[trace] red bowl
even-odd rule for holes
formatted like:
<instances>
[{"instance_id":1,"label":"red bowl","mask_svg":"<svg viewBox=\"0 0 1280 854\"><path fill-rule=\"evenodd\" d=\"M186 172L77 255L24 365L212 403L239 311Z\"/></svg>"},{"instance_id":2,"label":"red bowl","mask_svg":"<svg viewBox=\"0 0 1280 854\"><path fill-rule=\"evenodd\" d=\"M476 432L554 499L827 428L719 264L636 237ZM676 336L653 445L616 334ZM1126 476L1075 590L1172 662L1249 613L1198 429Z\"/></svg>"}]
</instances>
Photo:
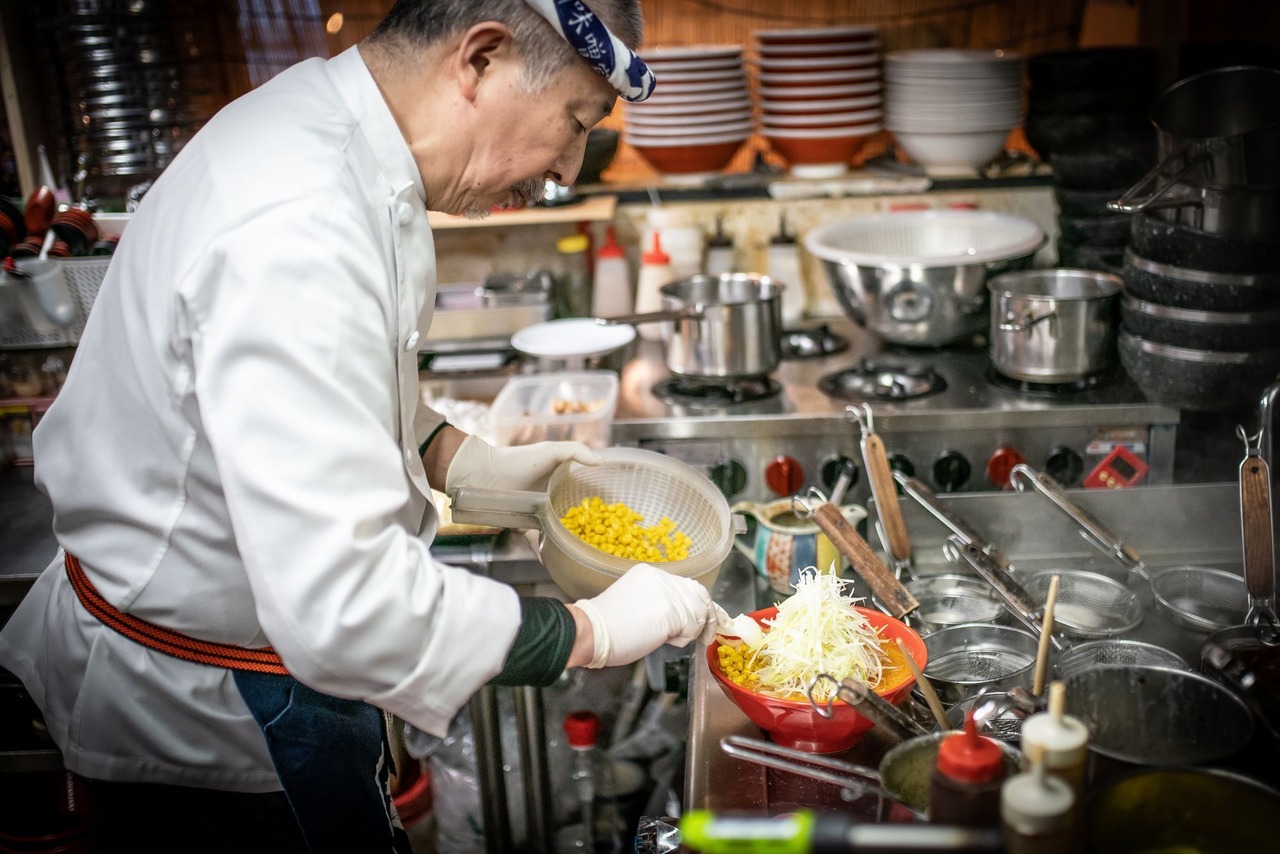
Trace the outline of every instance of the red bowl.
<instances>
[{"instance_id":1,"label":"red bowl","mask_svg":"<svg viewBox=\"0 0 1280 854\"><path fill-rule=\"evenodd\" d=\"M882 123L876 122L869 124L844 128L787 128L761 127L761 133L769 143L771 148L791 165L846 163L859 153L868 140L882 129Z\"/></svg>"},{"instance_id":2,"label":"red bowl","mask_svg":"<svg viewBox=\"0 0 1280 854\"><path fill-rule=\"evenodd\" d=\"M749 134L731 134L740 138L727 140L722 137L712 137L716 142L693 143L691 137L679 138L672 137L672 145L661 145L651 141L639 142L624 139L648 162L662 174L683 175L718 171L726 167L748 138Z\"/></svg>"},{"instance_id":3,"label":"red bowl","mask_svg":"<svg viewBox=\"0 0 1280 854\"><path fill-rule=\"evenodd\" d=\"M814 753L833 753L852 747L873 726L872 722L843 701L837 700L831 704L832 717L824 718L807 700L788 700L771 697L733 683L721 672L718 659L719 642L713 642L707 648L707 661L711 673L726 696L738 706L750 720L766 732L772 741L783 746ZM902 638L909 652L923 670L927 662L927 650L920 635L900 621L878 610L855 606L856 611L866 617L870 624L886 639ZM911 677L887 692L875 692L893 705L899 705L912 690L916 680ZM754 612L749 615L759 623L776 616L777 608L771 607Z\"/></svg>"}]
</instances>

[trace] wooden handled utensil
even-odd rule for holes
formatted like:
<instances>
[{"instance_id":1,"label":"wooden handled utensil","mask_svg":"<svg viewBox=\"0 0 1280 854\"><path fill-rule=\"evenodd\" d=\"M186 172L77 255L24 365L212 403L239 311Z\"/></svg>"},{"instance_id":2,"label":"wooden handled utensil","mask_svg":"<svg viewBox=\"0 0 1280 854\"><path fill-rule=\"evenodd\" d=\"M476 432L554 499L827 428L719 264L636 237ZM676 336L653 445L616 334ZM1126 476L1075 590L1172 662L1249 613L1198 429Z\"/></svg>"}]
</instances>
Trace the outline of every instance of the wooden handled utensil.
<instances>
[{"instance_id":1,"label":"wooden handled utensil","mask_svg":"<svg viewBox=\"0 0 1280 854\"><path fill-rule=\"evenodd\" d=\"M899 503L896 485L888 463L887 453L882 439L875 433L873 414L869 405L864 403L859 407L849 406L848 410L858 422L861 432L860 448L868 475L881 533L894 565L894 571L899 575L910 567L913 554L913 550Z\"/></svg>"},{"instance_id":2,"label":"wooden handled utensil","mask_svg":"<svg viewBox=\"0 0 1280 854\"><path fill-rule=\"evenodd\" d=\"M793 509L800 518L812 519L847 560L855 571L871 588L875 596L889 614L899 619L919 607L918 601L901 583L856 530L845 518L838 507L828 502L818 490L811 488L806 497L796 496L793 500Z\"/></svg>"},{"instance_id":3,"label":"wooden handled utensil","mask_svg":"<svg viewBox=\"0 0 1280 854\"><path fill-rule=\"evenodd\" d=\"M1248 609L1245 624L1257 626L1261 624L1278 625L1274 599L1274 538L1269 464L1260 454L1260 433L1250 437L1242 426L1237 426L1237 434L1245 442L1246 454L1239 467L1239 476L1244 574L1248 593Z\"/></svg>"}]
</instances>

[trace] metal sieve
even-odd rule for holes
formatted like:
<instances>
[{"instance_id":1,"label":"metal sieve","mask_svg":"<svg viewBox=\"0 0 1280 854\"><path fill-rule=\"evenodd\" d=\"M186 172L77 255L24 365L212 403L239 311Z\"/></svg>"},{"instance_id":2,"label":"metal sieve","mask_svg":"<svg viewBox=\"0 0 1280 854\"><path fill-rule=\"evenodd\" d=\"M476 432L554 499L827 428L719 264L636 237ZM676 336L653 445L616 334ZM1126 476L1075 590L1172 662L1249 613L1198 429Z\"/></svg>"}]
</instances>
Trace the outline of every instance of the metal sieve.
<instances>
[{"instance_id":1,"label":"metal sieve","mask_svg":"<svg viewBox=\"0 0 1280 854\"><path fill-rule=\"evenodd\" d=\"M1075 675L1100 666L1116 665L1137 666L1157 666L1190 669L1186 662L1174 652L1154 644L1126 639L1108 639L1087 642L1073 646L1061 654L1054 666L1058 679L1065 680Z\"/></svg>"},{"instance_id":2,"label":"metal sieve","mask_svg":"<svg viewBox=\"0 0 1280 854\"><path fill-rule=\"evenodd\" d=\"M1248 596L1243 578L1227 571L1203 566L1185 566L1166 570L1151 577L1152 593L1158 605L1170 616L1188 628L1209 632L1244 623L1247 608Z\"/></svg>"},{"instance_id":3,"label":"metal sieve","mask_svg":"<svg viewBox=\"0 0 1280 854\"><path fill-rule=\"evenodd\" d=\"M973 697L984 688L999 690L1020 686L1029 689L1038 648L1038 638L1029 632L1018 628L984 624L961 624L939 630L924 638L928 657L924 674L930 681L944 704L952 705Z\"/></svg>"},{"instance_id":4,"label":"metal sieve","mask_svg":"<svg viewBox=\"0 0 1280 854\"><path fill-rule=\"evenodd\" d=\"M989 585L979 579L956 574L944 574L917 578L904 585L919 603L919 607L904 617L905 622L923 636L947 627L965 623L994 623L1005 617L1004 606Z\"/></svg>"},{"instance_id":5,"label":"metal sieve","mask_svg":"<svg viewBox=\"0 0 1280 854\"><path fill-rule=\"evenodd\" d=\"M1098 573L1070 570L1047 570L1027 575L1023 585L1026 590L1042 606L1046 601L1052 577L1056 574L1061 579L1053 616L1055 625L1065 634L1074 638L1103 638L1123 634L1142 624L1143 610L1135 594L1125 585Z\"/></svg>"},{"instance_id":6,"label":"metal sieve","mask_svg":"<svg viewBox=\"0 0 1280 854\"><path fill-rule=\"evenodd\" d=\"M1030 715L1042 711L1045 707L1028 692L1015 689L1012 693L982 690L975 696L957 704L948 711L948 718L955 729L963 728L966 714L971 708L974 712L974 721L980 733L1004 741L1015 741L1020 738L1022 722Z\"/></svg>"},{"instance_id":7,"label":"metal sieve","mask_svg":"<svg viewBox=\"0 0 1280 854\"><path fill-rule=\"evenodd\" d=\"M653 564L671 574L693 578L709 588L732 547L733 530L731 510L723 494L704 476L689 466L661 453L631 448L608 448L598 451L603 461L590 467L570 460L558 467L551 476L546 493L461 487L450 494L453 520L465 524L483 524L541 530L539 554L550 576L569 596L581 598L597 595L637 562L619 558L592 547L567 530L559 520L570 507L597 496L608 504L621 502L643 516L647 526L667 516L691 541L688 558Z\"/></svg>"}]
</instances>

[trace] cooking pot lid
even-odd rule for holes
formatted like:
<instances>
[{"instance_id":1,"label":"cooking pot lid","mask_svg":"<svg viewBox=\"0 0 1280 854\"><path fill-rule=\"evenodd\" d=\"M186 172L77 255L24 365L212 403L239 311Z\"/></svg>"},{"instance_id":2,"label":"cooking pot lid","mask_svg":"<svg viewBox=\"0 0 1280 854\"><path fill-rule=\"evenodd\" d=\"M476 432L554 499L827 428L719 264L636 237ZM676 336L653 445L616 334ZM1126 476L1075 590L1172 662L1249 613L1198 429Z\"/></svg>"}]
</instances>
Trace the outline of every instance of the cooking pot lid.
<instances>
[{"instance_id":1,"label":"cooking pot lid","mask_svg":"<svg viewBox=\"0 0 1280 854\"><path fill-rule=\"evenodd\" d=\"M634 340L636 333L634 327L627 325L605 325L597 323L593 318L567 318L538 323L521 329L512 336L511 343L516 350L527 355L549 358L586 357L602 355L626 345Z\"/></svg>"}]
</instances>

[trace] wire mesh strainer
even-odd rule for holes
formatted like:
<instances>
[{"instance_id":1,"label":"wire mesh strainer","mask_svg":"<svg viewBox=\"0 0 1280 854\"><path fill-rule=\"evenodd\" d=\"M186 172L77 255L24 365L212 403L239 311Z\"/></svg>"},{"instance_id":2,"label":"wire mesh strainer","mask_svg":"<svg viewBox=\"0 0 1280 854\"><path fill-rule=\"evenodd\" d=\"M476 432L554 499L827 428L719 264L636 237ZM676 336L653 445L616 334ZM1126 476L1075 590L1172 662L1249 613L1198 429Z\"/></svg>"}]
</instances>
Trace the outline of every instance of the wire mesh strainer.
<instances>
[{"instance_id":1,"label":"wire mesh strainer","mask_svg":"<svg viewBox=\"0 0 1280 854\"><path fill-rule=\"evenodd\" d=\"M1143 611L1137 597L1126 585L1097 573L1072 570L1050 570L1029 574L1023 583L1026 591L1042 605L1046 602L1053 574L1060 576L1060 584L1054 612L1054 623L1064 634L1076 638L1103 638L1123 634L1137 627L1143 620Z\"/></svg>"},{"instance_id":2,"label":"wire mesh strainer","mask_svg":"<svg viewBox=\"0 0 1280 854\"><path fill-rule=\"evenodd\" d=\"M1057 677L1062 680L1097 667L1111 665L1144 666L1159 666L1190 669L1185 661L1174 652L1154 644L1126 639L1105 639L1075 645L1062 653L1055 665Z\"/></svg>"},{"instance_id":3,"label":"wire mesh strainer","mask_svg":"<svg viewBox=\"0 0 1280 854\"><path fill-rule=\"evenodd\" d=\"M1248 603L1248 594L1243 578L1227 571L1202 566L1186 566L1169 569L1153 575L1150 582L1153 595L1158 605L1177 621L1188 627L1202 631L1213 631L1244 623Z\"/></svg>"},{"instance_id":4,"label":"wire mesh strainer","mask_svg":"<svg viewBox=\"0 0 1280 854\"><path fill-rule=\"evenodd\" d=\"M559 520L570 507L597 495L606 503L622 502L644 517L645 525L653 525L666 516L691 540L688 558L653 564L671 574L693 578L709 588L732 547L733 532L730 509L724 496L707 478L689 466L662 454L632 448L606 448L599 452L603 462L592 467L570 461L561 465L551 476L546 493L460 488L451 495L453 519L460 523L541 529L540 556L550 576L569 596L581 598L597 595L637 562L619 558L592 547L567 530Z\"/></svg>"},{"instance_id":5,"label":"wire mesh strainer","mask_svg":"<svg viewBox=\"0 0 1280 854\"><path fill-rule=\"evenodd\" d=\"M980 579L954 574L921 577L906 583L905 587L918 601L919 607L904 617L905 622L923 636L949 626L967 623L994 623L1005 615L1004 606L989 585Z\"/></svg>"},{"instance_id":6,"label":"wire mesh strainer","mask_svg":"<svg viewBox=\"0 0 1280 854\"><path fill-rule=\"evenodd\" d=\"M1038 648L1038 638L1027 631L1017 628L984 624L962 624L937 631L924 638L928 655L924 671L944 704L959 703L975 695L982 689L1006 689L1018 686L1029 688Z\"/></svg>"}]
</instances>

